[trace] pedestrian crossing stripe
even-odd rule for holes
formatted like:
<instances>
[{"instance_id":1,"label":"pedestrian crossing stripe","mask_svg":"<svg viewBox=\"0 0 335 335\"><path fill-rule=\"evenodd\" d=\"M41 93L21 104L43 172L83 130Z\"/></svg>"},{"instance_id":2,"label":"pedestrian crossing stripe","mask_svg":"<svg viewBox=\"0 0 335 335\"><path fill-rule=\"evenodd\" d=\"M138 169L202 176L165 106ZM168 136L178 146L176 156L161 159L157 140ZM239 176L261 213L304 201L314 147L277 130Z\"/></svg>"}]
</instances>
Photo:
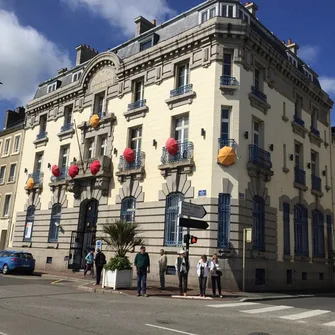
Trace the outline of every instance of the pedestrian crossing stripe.
<instances>
[{"instance_id":1,"label":"pedestrian crossing stripe","mask_svg":"<svg viewBox=\"0 0 335 335\"><path fill-rule=\"evenodd\" d=\"M241 312L251 314L256 314L270 312L284 310L289 309L294 307L290 306L285 306L281 305L279 306L273 306L261 308L249 310L243 310L239 312Z\"/></svg>"},{"instance_id":2,"label":"pedestrian crossing stripe","mask_svg":"<svg viewBox=\"0 0 335 335\"><path fill-rule=\"evenodd\" d=\"M244 306L259 305L259 303L251 302L243 302L239 303L230 303L224 304L208 305L207 307L219 308L230 307L240 307Z\"/></svg>"},{"instance_id":3,"label":"pedestrian crossing stripe","mask_svg":"<svg viewBox=\"0 0 335 335\"><path fill-rule=\"evenodd\" d=\"M287 316L280 317L281 319L292 320L298 320L307 318L322 315L328 313L330 313L330 311L322 310L312 310L308 311L300 313Z\"/></svg>"}]
</instances>

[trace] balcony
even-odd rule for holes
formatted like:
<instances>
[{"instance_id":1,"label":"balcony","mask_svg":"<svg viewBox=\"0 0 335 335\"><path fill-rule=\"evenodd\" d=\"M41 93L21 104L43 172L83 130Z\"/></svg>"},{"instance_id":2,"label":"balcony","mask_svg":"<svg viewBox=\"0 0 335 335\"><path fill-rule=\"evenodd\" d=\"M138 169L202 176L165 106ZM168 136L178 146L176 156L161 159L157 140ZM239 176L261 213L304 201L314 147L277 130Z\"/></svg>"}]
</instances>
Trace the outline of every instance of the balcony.
<instances>
[{"instance_id":1,"label":"balcony","mask_svg":"<svg viewBox=\"0 0 335 335\"><path fill-rule=\"evenodd\" d=\"M314 127L312 126L311 125L309 134L310 142L315 144L320 147L323 141L320 136L320 131Z\"/></svg>"},{"instance_id":2,"label":"balcony","mask_svg":"<svg viewBox=\"0 0 335 335\"><path fill-rule=\"evenodd\" d=\"M232 95L234 92L238 87L238 83L235 77L225 75L220 77L220 88L224 94L227 94Z\"/></svg>"},{"instance_id":3,"label":"balcony","mask_svg":"<svg viewBox=\"0 0 335 335\"><path fill-rule=\"evenodd\" d=\"M138 154L136 153L135 161L133 163L129 163L125 160L123 156L120 156L119 164L118 167L118 171L116 174L117 177L120 182L123 182L127 176L132 176L134 180L135 179L139 180L143 179L144 174L145 160L145 153L143 152L139 152Z\"/></svg>"},{"instance_id":4,"label":"balcony","mask_svg":"<svg viewBox=\"0 0 335 335\"><path fill-rule=\"evenodd\" d=\"M166 176L168 173L168 171L176 169L183 173L190 173L194 164L193 155L194 147L193 142L182 142L184 143L179 143L178 148L178 152L174 155L168 153L165 147L162 148L161 165L158 166L159 170L161 170L161 174Z\"/></svg>"},{"instance_id":5,"label":"balcony","mask_svg":"<svg viewBox=\"0 0 335 335\"><path fill-rule=\"evenodd\" d=\"M237 144L234 139L224 139L220 138L218 139L219 149L220 149L226 146L231 147L235 150L236 150Z\"/></svg>"},{"instance_id":6,"label":"balcony","mask_svg":"<svg viewBox=\"0 0 335 335\"><path fill-rule=\"evenodd\" d=\"M142 99L134 102L128 105L127 111L122 114L126 117L127 121L129 121L133 119L141 117L145 117L146 112L148 111L148 107L146 105L146 99Z\"/></svg>"},{"instance_id":7,"label":"balcony","mask_svg":"<svg viewBox=\"0 0 335 335\"><path fill-rule=\"evenodd\" d=\"M298 115L294 114L294 118L291 124L293 132L299 135L303 138L305 138L305 136L308 131L305 127L305 123Z\"/></svg>"},{"instance_id":8,"label":"balcony","mask_svg":"<svg viewBox=\"0 0 335 335\"><path fill-rule=\"evenodd\" d=\"M56 135L58 136L60 140L71 138L72 138L75 131L73 125L73 123L69 123L65 124L61 127L60 132Z\"/></svg>"},{"instance_id":9,"label":"balcony","mask_svg":"<svg viewBox=\"0 0 335 335\"><path fill-rule=\"evenodd\" d=\"M269 181L271 180L271 176L273 175L271 158L271 154L263 149L260 148L256 145L253 144L249 145L249 159L247 167L249 176L252 177L260 175L260 174L264 176L264 181L268 182Z\"/></svg>"},{"instance_id":10,"label":"balcony","mask_svg":"<svg viewBox=\"0 0 335 335\"><path fill-rule=\"evenodd\" d=\"M295 166L294 171L294 187L298 188L299 189L305 191L309 188L306 187L306 172L298 166Z\"/></svg>"},{"instance_id":11,"label":"balcony","mask_svg":"<svg viewBox=\"0 0 335 335\"><path fill-rule=\"evenodd\" d=\"M251 93L249 93L249 97L250 103L252 107L256 108L265 114L267 114L268 110L272 107L267 103L267 96L263 92L256 88L257 87L252 86L251 89Z\"/></svg>"},{"instance_id":12,"label":"balcony","mask_svg":"<svg viewBox=\"0 0 335 335\"><path fill-rule=\"evenodd\" d=\"M317 196L322 197L323 195L321 188L321 178L317 176L312 174L311 177L311 182L312 186L311 190L312 194L316 195Z\"/></svg>"},{"instance_id":13,"label":"balcony","mask_svg":"<svg viewBox=\"0 0 335 335\"><path fill-rule=\"evenodd\" d=\"M38 134L37 134L36 139L33 143L35 146L36 147L42 146L47 144L46 143L48 142L48 135L47 137L48 133L45 131L43 131Z\"/></svg>"},{"instance_id":14,"label":"balcony","mask_svg":"<svg viewBox=\"0 0 335 335\"><path fill-rule=\"evenodd\" d=\"M58 184L64 184L66 181L68 169L68 167L67 167L60 169L60 176L57 177L53 176L50 177L50 182L49 186L56 186Z\"/></svg>"},{"instance_id":15,"label":"balcony","mask_svg":"<svg viewBox=\"0 0 335 335\"><path fill-rule=\"evenodd\" d=\"M27 175L27 180L31 178L34 180L34 184L33 189L42 189L43 183L43 176L44 176L43 172L39 171L37 171ZM29 193L29 191L25 186L26 191L28 191Z\"/></svg>"},{"instance_id":16,"label":"balcony","mask_svg":"<svg viewBox=\"0 0 335 335\"><path fill-rule=\"evenodd\" d=\"M196 95L194 91L193 92L193 87L192 83L187 85L177 88L170 91L170 98L165 101L168 105L171 110L172 108L187 104L191 104L193 101L193 99Z\"/></svg>"}]
</instances>

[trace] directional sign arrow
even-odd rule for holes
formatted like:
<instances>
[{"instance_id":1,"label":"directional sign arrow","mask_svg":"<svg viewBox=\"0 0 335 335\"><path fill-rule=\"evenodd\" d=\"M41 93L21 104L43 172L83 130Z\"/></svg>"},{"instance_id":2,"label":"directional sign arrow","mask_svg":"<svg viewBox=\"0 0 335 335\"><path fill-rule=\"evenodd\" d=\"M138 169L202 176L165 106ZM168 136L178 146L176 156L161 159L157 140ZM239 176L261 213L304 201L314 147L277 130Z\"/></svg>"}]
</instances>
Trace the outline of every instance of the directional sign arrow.
<instances>
[{"instance_id":1,"label":"directional sign arrow","mask_svg":"<svg viewBox=\"0 0 335 335\"><path fill-rule=\"evenodd\" d=\"M183 216L186 216L198 218L202 219L207 213L204 207L203 206L185 202L182 202L181 207L181 213L179 213Z\"/></svg>"},{"instance_id":2,"label":"directional sign arrow","mask_svg":"<svg viewBox=\"0 0 335 335\"><path fill-rule=\"evenodd\" d=\"M185 218L180 218L179 221L179 226L182 227L198 229L206 230L209 226L207 222L205 221L191 219Z\"/></svg>"}]
</instances>

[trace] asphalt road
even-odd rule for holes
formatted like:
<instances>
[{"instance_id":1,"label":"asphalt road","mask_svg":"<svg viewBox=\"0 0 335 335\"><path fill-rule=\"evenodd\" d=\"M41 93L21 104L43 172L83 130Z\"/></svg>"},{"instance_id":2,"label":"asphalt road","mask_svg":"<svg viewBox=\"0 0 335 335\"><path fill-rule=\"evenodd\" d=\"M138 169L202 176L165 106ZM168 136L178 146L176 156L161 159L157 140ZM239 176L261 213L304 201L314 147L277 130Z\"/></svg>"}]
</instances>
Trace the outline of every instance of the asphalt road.
<instances>
[{"instance_id":1,"label":"asphalt road","mask_svg":"<svg viewBox=\"0 0 335 335\"><path fill-rule=\"evenodd\" d=\"M278 335L293 334L300 335L323 334L335 334L335 326L324 325L335 320L335 313L329 310L317 310L312 299L301 299L278 301L270 301L262 303L243 303L224 300L221 302L156 298L133 297L114 294L94 294L77 291L72 283L65 285L61 282L51 284L52 280L46 280L36 277L28 277L16 276L4 277L0 274L0 335L47 335L106 334L118 335L129 334L146 334L169 335L175 334L198 335L250 335ZM335 306L335 299L329 298L329 307L332 299Z\"/></svg>"}]
</instances>

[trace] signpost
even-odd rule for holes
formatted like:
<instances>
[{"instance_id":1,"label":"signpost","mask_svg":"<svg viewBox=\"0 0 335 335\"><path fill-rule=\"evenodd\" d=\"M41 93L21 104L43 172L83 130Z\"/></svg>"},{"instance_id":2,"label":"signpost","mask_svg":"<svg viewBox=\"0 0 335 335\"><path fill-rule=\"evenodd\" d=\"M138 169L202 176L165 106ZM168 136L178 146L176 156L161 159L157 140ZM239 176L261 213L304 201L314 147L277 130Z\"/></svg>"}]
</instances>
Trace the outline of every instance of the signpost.
<instances>
[{"instance_id":1,"label":"signpost","mask_svg":"<svg viewBox=\"0 0 335 335\"><path fill-rule=\"evenodd\" d=\"M204 207L199 205L194 204L185 202L181 202L181 211L180 215L183 216L193 217L202 219L207 213ZM205 228L198 228L201 229L206 229L208 226Z\"/></svg>"},{"instance_id":2,"label":"signpost","mask_svg":"<svg viewBox=\"0 0 335 335\"><path fill-rule=\"evenodd\" d=\"M243 293L245 290L245 280L246 274L245 276L246 268L246 243L248 243L252 242L252 229L250 228L246 228L244 229L243 230Z\"/></svg>"},{"instance_id":3,"label":"signpost","mask_svg":"<svg viewBox=\"0 0 335 335\"><path fill-rule=\"evenodd\" d=\"M205 230L209 227L208 223L204 221L191 219L187 218L179 218L179 226L181 227L198 229Z\"/></svg>"}]
</instances>

